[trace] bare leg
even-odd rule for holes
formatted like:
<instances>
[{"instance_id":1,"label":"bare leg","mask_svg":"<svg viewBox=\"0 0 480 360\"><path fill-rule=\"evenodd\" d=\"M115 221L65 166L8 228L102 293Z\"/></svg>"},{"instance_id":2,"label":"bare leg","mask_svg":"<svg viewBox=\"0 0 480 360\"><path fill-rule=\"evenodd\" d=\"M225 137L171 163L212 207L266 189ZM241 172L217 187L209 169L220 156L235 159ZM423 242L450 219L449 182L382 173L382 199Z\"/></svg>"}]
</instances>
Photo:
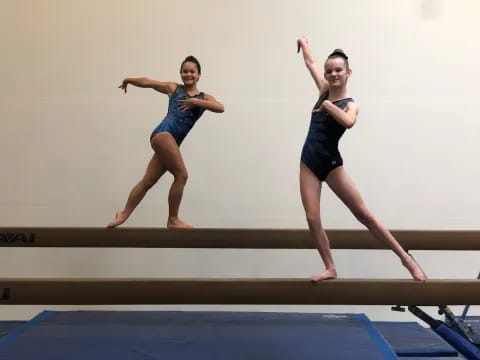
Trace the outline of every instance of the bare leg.
<instances>
[{"instance_id":1,"label":"bare leg","mask_svg":"<svg viewBox=\"0 0 480 360\"><path fill-rule=\"evenodd\" d=\"M414 279L418 281L422 281L426 280L426 276L420 268L415 262L411 256L409 256L384 225L367 209L359 192L343 167L338 167L329 174L326 180L327 183L334 192L345 204L359 221L368 228L374 237L387 244L400 258L402 263L408 270Z\"/></svg>"},{"instance_id":2,"label":"bare leg","mask_svg":"<svg viewBox=\"0 0 480 360\"><path fill-rule=\"evenodd\" d=\"M313 237L319 253L325 265L325 271L318 275L312 277L312 281L318 281L337 278L337 275L334 262L332 257L328 238L322 226L320 215L320 199L322 183L318 179L302 162L300 168L300 189L302 201L304 207L309 228Z\"/></svg>"},{"instance_id":3,"label":"bare leg","mask_svg":"<svg viewBox=\"0 0 480 360\"><path fill-rule=\"evenodd\" d=\"M106 226L109 228L115 227L125 222L133 211L143 198L147 192L159 179L166 171L166 169L163 165L158 155L154 153L147 167L144 177L134 186L129 195L124 209L116 213L115 218Z\"/></svg>"},{"instance_id":4,"label":"bare leg","mask_svg":"<svg viewBox=\"0 0 480 360\"><path fill-rule=\"evenodd\" d=\"M183 195L183 191L188 178L188 173L178 146L175 140L171 134L166 132L156 134L151 143L155 153L162 157L162 162L166 169L174 176L174 180L171 186L168 197L169 209L169 215L167 223L167 228L191 228L191 226L186 224L178 218L178 214L180 205Z\"/></svg>"}]
</instances>

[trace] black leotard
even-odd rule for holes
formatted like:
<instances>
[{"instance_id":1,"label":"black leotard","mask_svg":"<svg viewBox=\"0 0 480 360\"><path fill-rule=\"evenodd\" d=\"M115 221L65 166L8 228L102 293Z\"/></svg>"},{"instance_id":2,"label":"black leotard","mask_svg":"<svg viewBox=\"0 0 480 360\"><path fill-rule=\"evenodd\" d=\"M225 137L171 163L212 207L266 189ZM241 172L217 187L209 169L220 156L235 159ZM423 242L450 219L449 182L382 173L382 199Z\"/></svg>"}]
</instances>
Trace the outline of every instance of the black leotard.
<instances>
[{"instance_id":1,"label":"black leotard","mask_svg":"<svg viewBox=\"0 0 480 360\"><path fill-rule=\"evenodd\" d=\"M306 140L302 150L301 161L317 176L320 181L324 181L329 173L329 172L338 167L343 165L343 160L338 149L338 143L346 128L334 119L326 110L322 109L321 111L312 111L310 126ZM353 102L353 98L346 98L333 102L333 104L344 110L349 102ZM328 99L328 91L321 95L314 108L314 110L318 109L324 100Z\"/></svg>"}]
</instances>

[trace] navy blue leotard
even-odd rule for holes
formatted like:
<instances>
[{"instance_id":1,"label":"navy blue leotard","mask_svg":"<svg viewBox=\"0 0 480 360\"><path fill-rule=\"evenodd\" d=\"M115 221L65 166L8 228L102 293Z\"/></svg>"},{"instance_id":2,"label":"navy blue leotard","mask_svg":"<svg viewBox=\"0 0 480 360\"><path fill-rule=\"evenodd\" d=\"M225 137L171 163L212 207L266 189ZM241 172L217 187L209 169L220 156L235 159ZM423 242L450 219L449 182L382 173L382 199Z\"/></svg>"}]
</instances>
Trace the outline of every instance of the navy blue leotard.
<instances>
[{"instance_id":1,"label":"navy blue leotard","mask_svg":"<svg viewBox=\"0 0 480 360\"><path fill-rule=\"evenodd\" d=\"M177 101L192 98L185 89L183 85L178 85L169 100L168 111L164 119L153 131L150 137L150 141L158 132L169 132L174 138L179 146L196 122L201 116L206 109L202 107L196 107L184 111L180 110L180 103ZM192 97L195 97L201 99L205 99L205 94L202 92Z\"/></svg>"},{"instance_id":2,"label":"navy blue leotard","mask_svg":"<svg viewBox=\"0 0 480 360\"><path fill-rule=\"evenodd\" d=\"M338 167L343 165L343 160L338 149L338 143L346 128L334 119L326 110L322 109L321 111L316 111L312 112L310 125L307 137L301 153L301 160L317 177L321 181L325 180L330 171ZM341 109L345 109L349 102L353 102L353 98L345 98L332 103ZM328 97L328 91L321 95L314 108L314 110L318 109L321 105Z\"/></svg>"}]
</instances>

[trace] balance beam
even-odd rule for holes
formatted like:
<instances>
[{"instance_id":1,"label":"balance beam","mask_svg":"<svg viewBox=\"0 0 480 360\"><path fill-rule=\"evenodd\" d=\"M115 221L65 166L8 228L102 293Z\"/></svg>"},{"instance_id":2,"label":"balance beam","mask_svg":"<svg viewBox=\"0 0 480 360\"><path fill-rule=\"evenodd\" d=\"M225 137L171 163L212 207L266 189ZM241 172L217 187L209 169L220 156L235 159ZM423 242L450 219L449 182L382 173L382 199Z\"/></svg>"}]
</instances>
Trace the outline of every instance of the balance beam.
<instances>
[{"instance_id":1,"label":"balance beam","mask_svg":"<svg viewBox=\"0 0 480 360\"><path fill-rule=\"evenodd\" d=\"M0 304L9 305L91 305L146 304L245 304L320 305L324 304L355 305L463 305L467 304L480 305L480 280L428 280L422 283L411 280L385 279L339 279L313 283L308 279L215 279L125 278L121 279L105 278L0 278Z\"/></svg>"},{"instance_id":2,"label":"balance beam","mask_svg":"<svg viewBox=\"0 0 480 360\"><path fill-rule=\"evenodd\" d=\"M312 240L308 230L300 229L205 229L171 230L163 228L118 228L114 229L98 228L36 228L24 227L12 228L2 227L0 231L0 247L76 247L161 248L221 248L254 249L310 249L314 248ZM451 230L447 231L425 230L395 230L391 232L406 250L480 250L480 231ZM367 230L327 230L332 249L387 249L386 245L376 240Z\"/></svg>"}]
</instances>

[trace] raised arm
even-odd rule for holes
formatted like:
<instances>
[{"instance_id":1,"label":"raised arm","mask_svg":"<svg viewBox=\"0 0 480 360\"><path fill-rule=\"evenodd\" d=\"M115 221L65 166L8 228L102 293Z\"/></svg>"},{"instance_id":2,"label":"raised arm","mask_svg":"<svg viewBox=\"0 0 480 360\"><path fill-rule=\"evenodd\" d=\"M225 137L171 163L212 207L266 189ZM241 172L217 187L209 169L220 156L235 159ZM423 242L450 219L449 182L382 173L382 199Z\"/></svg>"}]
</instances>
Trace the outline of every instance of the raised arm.
<instances>
[{"instance_id":1,"label":"raised arm","mask_svg":"<svg viewBox=\"0 0 480 360\"><path fill-rule=\"evenodd\" d=\"M311 51L308 41L305 37L302 37L297 40L298 52L302 49L302 52L305 64L315 82L315 83L321 94L328 90L328 83L325 79L322 71L319 67L314 56Z\"/></svg>"},{"instance_id":2,"label":"raised arm","mask_svg":"<svg viewBox=\"0 0 480 360\"><path fill-rule=\"evenodd\" d=\"M157 91L171 96L175 90L177 86L177 84L173 82L162 82L150 79L145 77L139 78L126 78L121 82L123 83L119 86L126 94L128 83L137 87L147 88L151 88Z\"/></svg>"}]
</instances>

